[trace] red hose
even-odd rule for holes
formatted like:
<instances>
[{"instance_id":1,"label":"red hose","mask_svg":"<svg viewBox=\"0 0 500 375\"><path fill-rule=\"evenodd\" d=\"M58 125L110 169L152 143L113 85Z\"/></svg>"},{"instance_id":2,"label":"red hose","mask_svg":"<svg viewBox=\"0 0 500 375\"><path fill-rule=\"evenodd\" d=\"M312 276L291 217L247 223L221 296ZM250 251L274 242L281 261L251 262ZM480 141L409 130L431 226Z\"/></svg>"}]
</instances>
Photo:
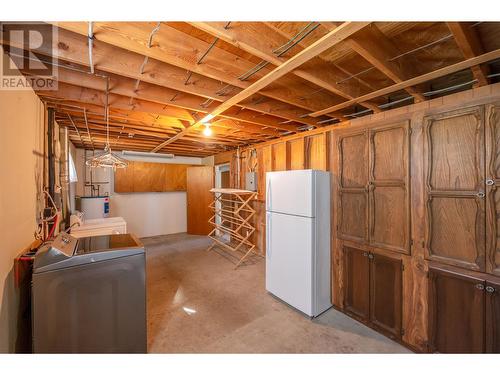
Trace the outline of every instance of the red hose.
<instances>
[{"instance_id":1,"label":"red hose","mask_svg":"<svg viewBox=\"0 0 500 375\"><path fill-rule=\"evenodd\" d=\"M60 215L56 215L55 220L51 229L46 239L50 239L52 236L54 232L58 222L59 216Z\"/></svg>"}]
</instances>

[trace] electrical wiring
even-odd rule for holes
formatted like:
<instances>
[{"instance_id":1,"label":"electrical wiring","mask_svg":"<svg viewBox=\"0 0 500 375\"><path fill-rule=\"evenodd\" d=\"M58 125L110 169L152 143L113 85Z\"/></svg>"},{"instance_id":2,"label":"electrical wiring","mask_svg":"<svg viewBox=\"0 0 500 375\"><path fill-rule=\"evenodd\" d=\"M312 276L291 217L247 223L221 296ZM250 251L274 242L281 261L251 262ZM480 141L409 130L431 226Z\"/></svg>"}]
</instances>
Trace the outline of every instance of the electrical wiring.
<instances>
[{"instance_id":1,"label":"electrical wiring","mask_svg":"<svg viewBox=\"0 0 500 375\"><path fill-rule=\"evenodd\" d=\"M55 219L51 229L46 239L46 240L52 238L53 235L55 231L55 229L58 223L59 219L59 218L56 212L56 214Z\"/></svg>"},{"instance_id":2,"label":"electrical wiring","mask_svg":"<svg viewBox=\"0 0 500 375\"><path fill-rule=\"evenodd\" d=\"M47 222L51 221L57 216L58 212L57 206L56 206L55 202L50 194L47 190L48 189L44 189L43 192L48 198L48 199L50 202L54 211L54 214L48 218L44 218L42 214L41 217L41 221L43 222Z\"/></svg>"}]
</instances>

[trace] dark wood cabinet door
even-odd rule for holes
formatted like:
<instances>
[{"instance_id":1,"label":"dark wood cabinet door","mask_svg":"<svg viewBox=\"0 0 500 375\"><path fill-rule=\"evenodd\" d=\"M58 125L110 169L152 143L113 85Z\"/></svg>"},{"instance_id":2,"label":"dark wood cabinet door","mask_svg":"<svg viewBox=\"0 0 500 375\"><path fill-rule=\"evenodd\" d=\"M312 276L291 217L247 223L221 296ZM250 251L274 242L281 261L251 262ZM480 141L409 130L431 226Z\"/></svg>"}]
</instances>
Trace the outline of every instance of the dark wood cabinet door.
<instances>
[{"instance_id":1,"label":"dark wood cabinet door","mask_svg":"<svg viewBox=\"0 0 500 375\"><path fill-rule=\"evenodd\" d=\"M345 289L344 296L344 310L365 322L369 319L369 296L370 298L369 285L370 281L369 274L369 261L368 252L350 247L344 246L344 285Z\"/></svg>"},{"instance_id":2,"label":"dark wood cabinet door","mask_svg":"<svg viewBox=\"0 0 500 375\"><path fill-rule=\"evenodd\" d=\"M390 336L398 338L401 337L402 307L402 264L401 260L375 254L370 254L371 259L370 266L370 320L372 324Z\"/></svg>"},{"instance_id":3,"label":"dark wood cabinet door","mask_svg":"<svg viewBox=\"0 0 500 375\"><path fill-rule=\"evenodd\" d=\"M486 287L486 351L489 353L500 353L500 281L497 283L487 282Z\"/></svg>"},{"instance_id":4,"label":"dark wood cabinet door","mask_svg":"<svg viewBox=\"0 0 500 375\"><path fill-rule=\"evenodd\" d=\"M435 269L429 269L429 343L431 351L443 353L483 353L485 349L485 290L484 280L451 272Z\"/></svg>"},{"instance_id":5,"label":"dark wood cabinet door","mask_svg":"<svg viewBox=\"0 0 500 375\"><path fill-rule=\"evenodd\" d=\"M500 178L500 104L486 106L486 195L487 199L486 204L486 219L487 223L486 230L486 268L487 272L500 276Z\"/></svg>"},{"instance_id":6,"label":"dark wood cabinet door","mask_svg":"<svg viewBox=\"0 0 500 375\"><path fill-rule=\"evenodd\" d=\"M485 271L485 192L484 169L484 124L482 107L475 107L428 117L424 121L424 158L426 174L425 180L426 200L426 253L428 259L479 271Z\"/></svg>"},{"instance_id":7,"label":"dark wood cabinet door","mask_svg":"<svg viewBox=\"0 0 500 375\"><path fill-rule=\"evenodd\" d=\"M409 121L379 128L371 129L369 133L370 143L369 194L369 243L377 247L408 254L410 253L410 223L409 190Z\"/></svg>"},{"instance_id":8,"label":"dark wood cabinet door","mask_svg":"<svg viewBox=\"0 0 500 375\"><path fill-rule=\"evenodd\" d=\"M366 131L348 135L340 138L338 144L339 157L338 200L338 223L337 234L339 238L349 240L366 243L368 239L368 140L368 136Z\"/></svg>"}]
</instances>

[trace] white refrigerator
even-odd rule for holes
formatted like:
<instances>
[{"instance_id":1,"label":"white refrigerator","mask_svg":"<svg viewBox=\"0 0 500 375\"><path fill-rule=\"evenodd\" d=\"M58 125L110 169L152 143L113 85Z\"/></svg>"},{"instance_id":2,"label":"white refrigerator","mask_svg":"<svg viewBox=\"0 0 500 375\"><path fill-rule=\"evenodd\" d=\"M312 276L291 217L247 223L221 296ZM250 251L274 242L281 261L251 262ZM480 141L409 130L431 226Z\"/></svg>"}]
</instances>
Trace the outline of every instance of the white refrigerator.
<instances>
[{"instance_id":1,"label":"white refrigerator","mask_svg":"<svg viewBox=\"0 0 500 375\"><path fill-rule=\"evenodd\" d=\"M267 291L310 317L315 317L331 307L330 258L330 176L328 172L313 170L296 170L292 171L270 172L266 173L266 287Z\"/></svg>"}]
</instances>

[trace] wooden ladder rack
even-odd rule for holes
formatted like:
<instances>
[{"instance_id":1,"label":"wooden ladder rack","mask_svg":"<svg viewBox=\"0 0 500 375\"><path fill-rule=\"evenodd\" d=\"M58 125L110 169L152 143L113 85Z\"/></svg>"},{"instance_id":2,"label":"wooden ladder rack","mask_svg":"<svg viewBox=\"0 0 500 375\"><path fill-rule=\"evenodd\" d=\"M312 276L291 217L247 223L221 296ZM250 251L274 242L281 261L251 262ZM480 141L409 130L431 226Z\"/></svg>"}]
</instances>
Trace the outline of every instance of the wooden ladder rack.
<instances>
[{"instance_id":1,"label":"wooden ladder rack","mask_svg":"<svg viewBox=\"0 0 500 375\"><path fill-rule=\"evenodd\" d=\"M251 220L256 212L251 205L251 201L256 198L257 192L247 190L220 188L215 188L210 190L214 195L214 199L209 207L213 210L213 214L209 221L213 228L208 236L214 241L207 250L208 252L218 246L222 251L227 251L231 256L237 260L235 269L239 267L252 253L258 256L262 256L255 250L256 246L251 242L251 236L255 231L255 227L251 224Z\"/></svg>"}]
</instances>

